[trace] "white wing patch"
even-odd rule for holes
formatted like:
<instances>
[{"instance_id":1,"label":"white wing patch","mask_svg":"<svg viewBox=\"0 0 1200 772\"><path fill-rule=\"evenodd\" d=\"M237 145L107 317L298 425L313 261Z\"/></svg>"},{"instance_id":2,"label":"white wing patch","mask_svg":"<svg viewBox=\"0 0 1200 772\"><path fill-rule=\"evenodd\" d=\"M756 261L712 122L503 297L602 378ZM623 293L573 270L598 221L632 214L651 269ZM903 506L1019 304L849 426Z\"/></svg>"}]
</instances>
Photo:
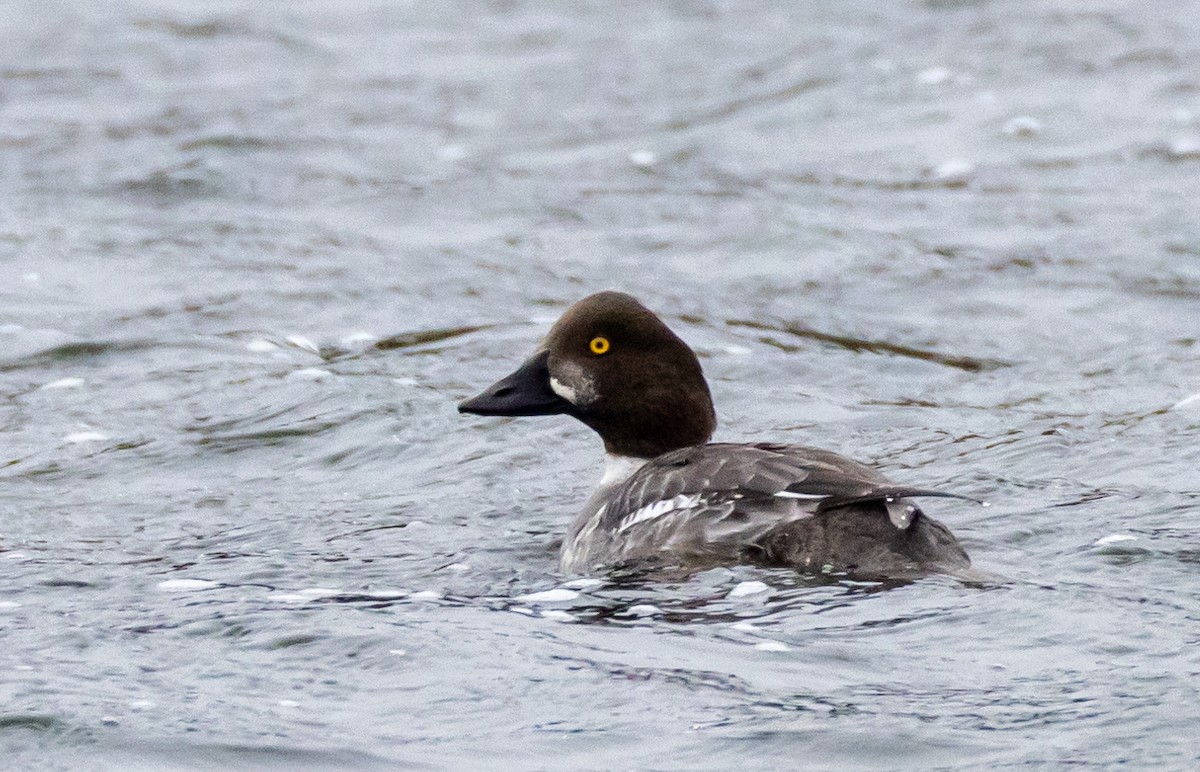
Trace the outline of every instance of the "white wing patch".
<instances>
[{"instance_id":1,"label":"white wing patch","mask_svg":"<svg viewBox=\"0 0 1200 772\"><path fill-rule=\"evenodd\" d=\"M654 519L675 511L692 508L700 504L703 500L702 494L680 494L670 499L660 500L644 506L632 512L621 520L615 532L620 533L639 523Z\"/></svg>"},{"instance_id":2,"label":"white wing patch","mask_svg":"<svg viewBox=\"0 0 1200 772\"><path fill-rule=\"evenodd\" d=\"M829 494L811 494L792 492L784 490L786 491L780 491L774 494L775 497L803 500L821 500L829 497Z\"/></svg>"}]
</instances>

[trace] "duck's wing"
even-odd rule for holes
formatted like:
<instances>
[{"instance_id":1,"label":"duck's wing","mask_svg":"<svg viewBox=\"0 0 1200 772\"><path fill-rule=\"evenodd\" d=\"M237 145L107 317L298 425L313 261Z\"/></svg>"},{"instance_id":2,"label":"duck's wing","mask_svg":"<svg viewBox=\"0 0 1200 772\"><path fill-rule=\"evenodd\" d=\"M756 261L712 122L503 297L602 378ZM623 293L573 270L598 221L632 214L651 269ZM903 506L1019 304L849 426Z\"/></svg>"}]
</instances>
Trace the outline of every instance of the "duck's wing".
<instances>
[{"instance_id":1,"label":"duck's wing","mask_svg":"<svg viewBox=\"0 0 1200 772\"><path fill-rule=\"evenodd\" d=\"M872 469L831 451L795 445L717 443L672 451L648 462L613 492L605 517L605 525L620 532L654 520L657 528L665 528L683 512L712 519L726 519L736 511L744 518L756 510L766 526L783 516L806 517L837 508L877 501L885 505L895 527L906 529L919 509L906 498L924 496L967 498L933 489L896 485Z\"/></svg>"}]
</instances>

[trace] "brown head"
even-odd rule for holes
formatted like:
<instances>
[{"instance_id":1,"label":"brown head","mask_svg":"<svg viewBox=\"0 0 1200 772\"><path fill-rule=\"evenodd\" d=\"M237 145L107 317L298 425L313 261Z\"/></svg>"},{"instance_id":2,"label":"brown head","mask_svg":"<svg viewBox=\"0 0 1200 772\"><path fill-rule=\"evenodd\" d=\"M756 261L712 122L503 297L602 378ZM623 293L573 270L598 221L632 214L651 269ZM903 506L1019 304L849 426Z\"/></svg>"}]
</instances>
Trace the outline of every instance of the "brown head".
<instances>
[{"instance_id":1,"label":"brown head","mask_svg":"<svg viewBox=\"0 0 1200 772\"><path fill-rule=\"evenodd\" d=\"M574 416L600 434L609 453L650 459L670 450L708 442L716 423L709 390L695 353L656 316L634 298L624 293L605 291L584 298L568 309L552 328L540 349L513 373L459 406L460 412L507 416L564 414Z\"/></svg>"}]
</instances>

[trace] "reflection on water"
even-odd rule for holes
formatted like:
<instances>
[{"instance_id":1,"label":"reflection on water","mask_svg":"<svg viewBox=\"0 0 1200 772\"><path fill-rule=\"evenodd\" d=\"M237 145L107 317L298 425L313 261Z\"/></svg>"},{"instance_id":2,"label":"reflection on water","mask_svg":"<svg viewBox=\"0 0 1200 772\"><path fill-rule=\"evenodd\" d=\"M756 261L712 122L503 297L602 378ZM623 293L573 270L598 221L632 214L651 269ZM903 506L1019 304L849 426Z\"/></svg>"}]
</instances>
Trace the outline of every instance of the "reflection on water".
<instances>
[{"instance_id":1,"label":"reflection on water","mask_svg":"<svg viewBox=\"0 0 1200 772\"><path fill-rule=\"evenodd\" d=\"M463 768L485 757L506 768L912 767L1036 764L1194 766L1196 653L1200 392L1195 300L1200 295L1198 6L1165 0L1138 14L1118 3L918 2L877 7L744 2L623 7L497 2L455 15L432 3L323 2L258 8L136 0L121 5L8 3L0 17L0 644L0 748L13 768ZM991 580L875 584L733 567L687 576L620 574L598 580L557 575L556 541L598 477L601 452L588 432L567 420L471 422L453 409L488 374L520 361L567 304L605 286L630 291L664 316L701 355L722 418L718 439L795 441L842 450L909 484L941 487L993 503L931 502Z\"/></svg>"}]
</instances>

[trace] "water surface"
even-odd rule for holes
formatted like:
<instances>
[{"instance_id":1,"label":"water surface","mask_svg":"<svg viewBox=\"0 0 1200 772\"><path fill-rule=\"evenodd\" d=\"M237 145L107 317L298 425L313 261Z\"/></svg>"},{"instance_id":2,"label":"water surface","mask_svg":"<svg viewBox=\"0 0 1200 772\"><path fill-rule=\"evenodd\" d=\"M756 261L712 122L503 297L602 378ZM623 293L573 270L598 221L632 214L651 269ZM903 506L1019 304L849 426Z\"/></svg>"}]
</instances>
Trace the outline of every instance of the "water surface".
<instances>
[{"instance_id":1,"label":"water surface","mask_svg":"<svg viewBox=\"0 0 1200 772\"><path fill-rule=\"evenodd\" d=\"M480 3L452 10L432 2L28 2L0 8L0 749L14 769L556 768L987 767L1082 764L1189 768L1198 761L1200 400L1179 404L1200 391L1200 7L1191 2L934 2ZM671 581L581 581L557 574L554 544L599 475L599 442L569 419L487 420L456 415L454 403L511 369L571 301L605 287L636 293L700 352L718 403L720 440L774 439L826 446L879 466L898 480L987 498L991 508L934 500L927 508L956 531L980 567L1006 579L985 589L938 577L896 588L740 568Z\"/></svg>"}]
</instances>

